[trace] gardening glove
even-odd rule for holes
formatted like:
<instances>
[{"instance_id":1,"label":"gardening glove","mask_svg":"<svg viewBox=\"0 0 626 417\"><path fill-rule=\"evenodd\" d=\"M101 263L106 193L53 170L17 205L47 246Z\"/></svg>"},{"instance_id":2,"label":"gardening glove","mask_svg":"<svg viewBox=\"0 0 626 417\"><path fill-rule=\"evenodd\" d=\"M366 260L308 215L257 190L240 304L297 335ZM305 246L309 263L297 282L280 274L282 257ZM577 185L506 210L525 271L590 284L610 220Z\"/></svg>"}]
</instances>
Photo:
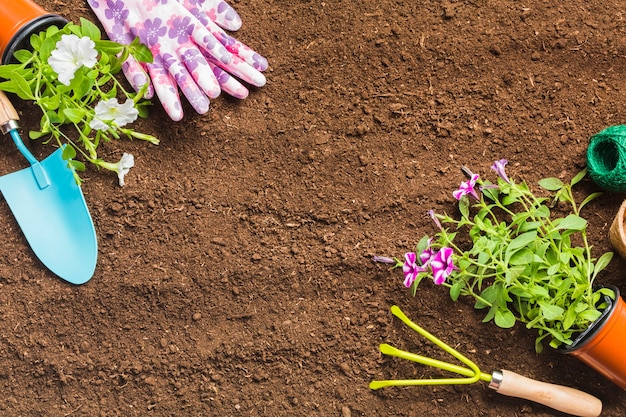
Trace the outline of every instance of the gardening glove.
<instances>
[{"instance_id":1,"label":"gardening glove","mask_svg":"<svg viewBox=\"0 0 626 417\"><path fill-rule=\"evenodd\" d=\"M151 98L155 92L168 115L174 120L182 120L183 113L177 86L181 90L196 111L201 114L208 111L209 99L217 97L222 90L237 98L245 98L249 92L234 76L258 88L265 84L265 78L260 71L267 68L267 61L262 57L224 32L220 27L240 28L240 18L230 6L219 0L88 0L89 4L111 39L122 44L129 44L137 36L151 50L155 62L148 64L141 64L130 58L124 65L124 73L133 87L138 90L146 84L150 85L145 98Z\"/></svg>"}]
</instances>

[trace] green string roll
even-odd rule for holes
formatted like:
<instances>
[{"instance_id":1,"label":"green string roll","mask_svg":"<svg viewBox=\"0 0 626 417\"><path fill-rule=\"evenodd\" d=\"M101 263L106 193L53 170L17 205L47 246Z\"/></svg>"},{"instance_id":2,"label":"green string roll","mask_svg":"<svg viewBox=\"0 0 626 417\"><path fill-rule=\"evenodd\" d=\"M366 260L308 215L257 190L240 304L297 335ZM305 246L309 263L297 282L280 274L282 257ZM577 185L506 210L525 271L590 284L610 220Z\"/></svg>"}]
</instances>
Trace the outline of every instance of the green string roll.
<instances>
[{"instance_id":1,"label":"green string roll","mask_svg":"<svg viewBox=\"0 0 626 417\"><path fill-rule=\"evenodd\" d=\"M608 127L597 134L591 137L587 152L587 165L588 173L592 180L600 187L605 190L615 192L626 192L626 125L617 125Z\"/></svg>"}]
</instances>

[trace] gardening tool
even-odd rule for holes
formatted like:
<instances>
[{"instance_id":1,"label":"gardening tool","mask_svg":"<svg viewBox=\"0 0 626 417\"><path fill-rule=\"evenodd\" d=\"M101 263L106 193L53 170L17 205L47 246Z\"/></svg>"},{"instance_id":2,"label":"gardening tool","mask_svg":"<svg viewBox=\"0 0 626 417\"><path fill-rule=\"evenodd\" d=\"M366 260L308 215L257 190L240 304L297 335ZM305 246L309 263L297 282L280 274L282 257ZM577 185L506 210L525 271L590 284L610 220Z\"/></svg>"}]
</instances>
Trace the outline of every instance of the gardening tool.
<instances>
[{"instance_id":1,"label":"gardening tool","mask_svg":"<svg viewBox=\"0 0 626 417\"><path fill-rule=\"evenodd\" d=\"M372 390L392 386L442 385L465 384L471 384L480 381L489 382L489 387L504 395L526 399L542 404L557 410L577 416L596 417L600 415L602 408L602 402L594 396L572 388L536 381L506 370L495 371L491 375L481 372L477 365L459 352L414 323L396 306L391 306L391 312L408 326L439 347L456 358L467 367L460 366L400 350L387 344L380 344L380 351L384 354L397 357L462 375L466 378L421 379L411 380L394 380L372 381L369 386Z\"/></svg>"},{"instance_id":2,"label":"gardening tool","mask_svg":"<svg viewBox=\"0 0 626 417\"><path fill-rule=\"evenodd\" d=\"M74 173L62 156L63 149L58 149L40 163L23 144L17 129L18 114L4 93L0 92L0 130L4 134L9 133L18 149L32 166L0 177L0 189L28 242L34 252L44 265L61 278L73 284L81 284L87 282L94 273L97 257L97 240L94 226L81 190L74 177Z\"/></svg>"}]
</instances>

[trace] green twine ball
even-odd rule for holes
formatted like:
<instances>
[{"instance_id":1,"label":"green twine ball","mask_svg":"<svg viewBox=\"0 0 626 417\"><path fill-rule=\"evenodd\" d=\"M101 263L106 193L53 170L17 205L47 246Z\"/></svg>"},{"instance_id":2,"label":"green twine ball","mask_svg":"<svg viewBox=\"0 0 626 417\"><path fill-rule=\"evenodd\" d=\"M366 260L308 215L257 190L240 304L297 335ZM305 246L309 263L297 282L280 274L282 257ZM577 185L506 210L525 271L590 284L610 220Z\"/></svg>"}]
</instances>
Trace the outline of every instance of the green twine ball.
<instances>
[{"instance_id":1,"label":"green twine ball","mask_svg":"<svg viewBox=\"0 0 626 417\"><path fill-rule=\"evenodd\" d=\"M617 125L608 127L599 133L591 137L587 152L587 165L588 173L592 180L600 187L605 190L615 192L626 192L626 125Z\"/></svg>"}]
</instances>

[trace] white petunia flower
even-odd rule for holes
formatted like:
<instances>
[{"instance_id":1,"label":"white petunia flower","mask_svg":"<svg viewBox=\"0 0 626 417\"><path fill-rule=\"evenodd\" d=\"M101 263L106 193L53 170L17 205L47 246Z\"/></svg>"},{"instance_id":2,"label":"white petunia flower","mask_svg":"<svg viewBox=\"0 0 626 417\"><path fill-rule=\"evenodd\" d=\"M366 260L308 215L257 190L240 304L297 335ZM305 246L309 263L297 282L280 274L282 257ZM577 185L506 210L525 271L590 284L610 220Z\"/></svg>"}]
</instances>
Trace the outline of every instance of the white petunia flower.
<instances>
[{"instance_id":1,"label":"white petunia flower","mask_svg":"<svg viewBox=\"0 0 626 417\"><path fill-rule=\"evenodd\" d=\"M124 177L134 165L134 157L132 154L124 153L122 157L118 163L118 171L117 169L119 184L120 186L124 186Z\"/></svg>"},{"instance_id":2,"label":"white petunia flower","mask_svg":"<svg viewBox=\"0 0 626 417\"><path fill-rule=\"evenodd\" d=\"M70 35L62 35L61 40L56 43L56 49L51 52L48 63L57 74L60 82L68 86L73 78L76 71L83 66L91 68L97 63L97 54L94 41L85 36L80 38L73 34Z\"/></svg>"},{"instance_id":3,"label":"white petunia flower","mask_svg":"<svg viewBox=\"0 0 626 417\"><path fill-rule=\"evenodd\" d=\"M120 187L124 186L124 177L134 165L134 157L132 154L124 153L121 158L119 162L115 163L107 162L100 160L96 163L101 167L109 170L117 172Z\"/></svg>"},{"instance_id":4,"label":"white petunia flower","mask_svg":"<svg viewBox=\"0 0 626 417\"><path fill-rule=\"evenodd\" d=\"M134 106L133 100L127 99L123 104L119 104L117 98L111 98L105 101L101 101L94 107L95 115L90 124L90 128L97 130L107 130L111 122L118 127L121 127L136 120L138 116L138 111Z\"/></svg>"}]
</instances>

